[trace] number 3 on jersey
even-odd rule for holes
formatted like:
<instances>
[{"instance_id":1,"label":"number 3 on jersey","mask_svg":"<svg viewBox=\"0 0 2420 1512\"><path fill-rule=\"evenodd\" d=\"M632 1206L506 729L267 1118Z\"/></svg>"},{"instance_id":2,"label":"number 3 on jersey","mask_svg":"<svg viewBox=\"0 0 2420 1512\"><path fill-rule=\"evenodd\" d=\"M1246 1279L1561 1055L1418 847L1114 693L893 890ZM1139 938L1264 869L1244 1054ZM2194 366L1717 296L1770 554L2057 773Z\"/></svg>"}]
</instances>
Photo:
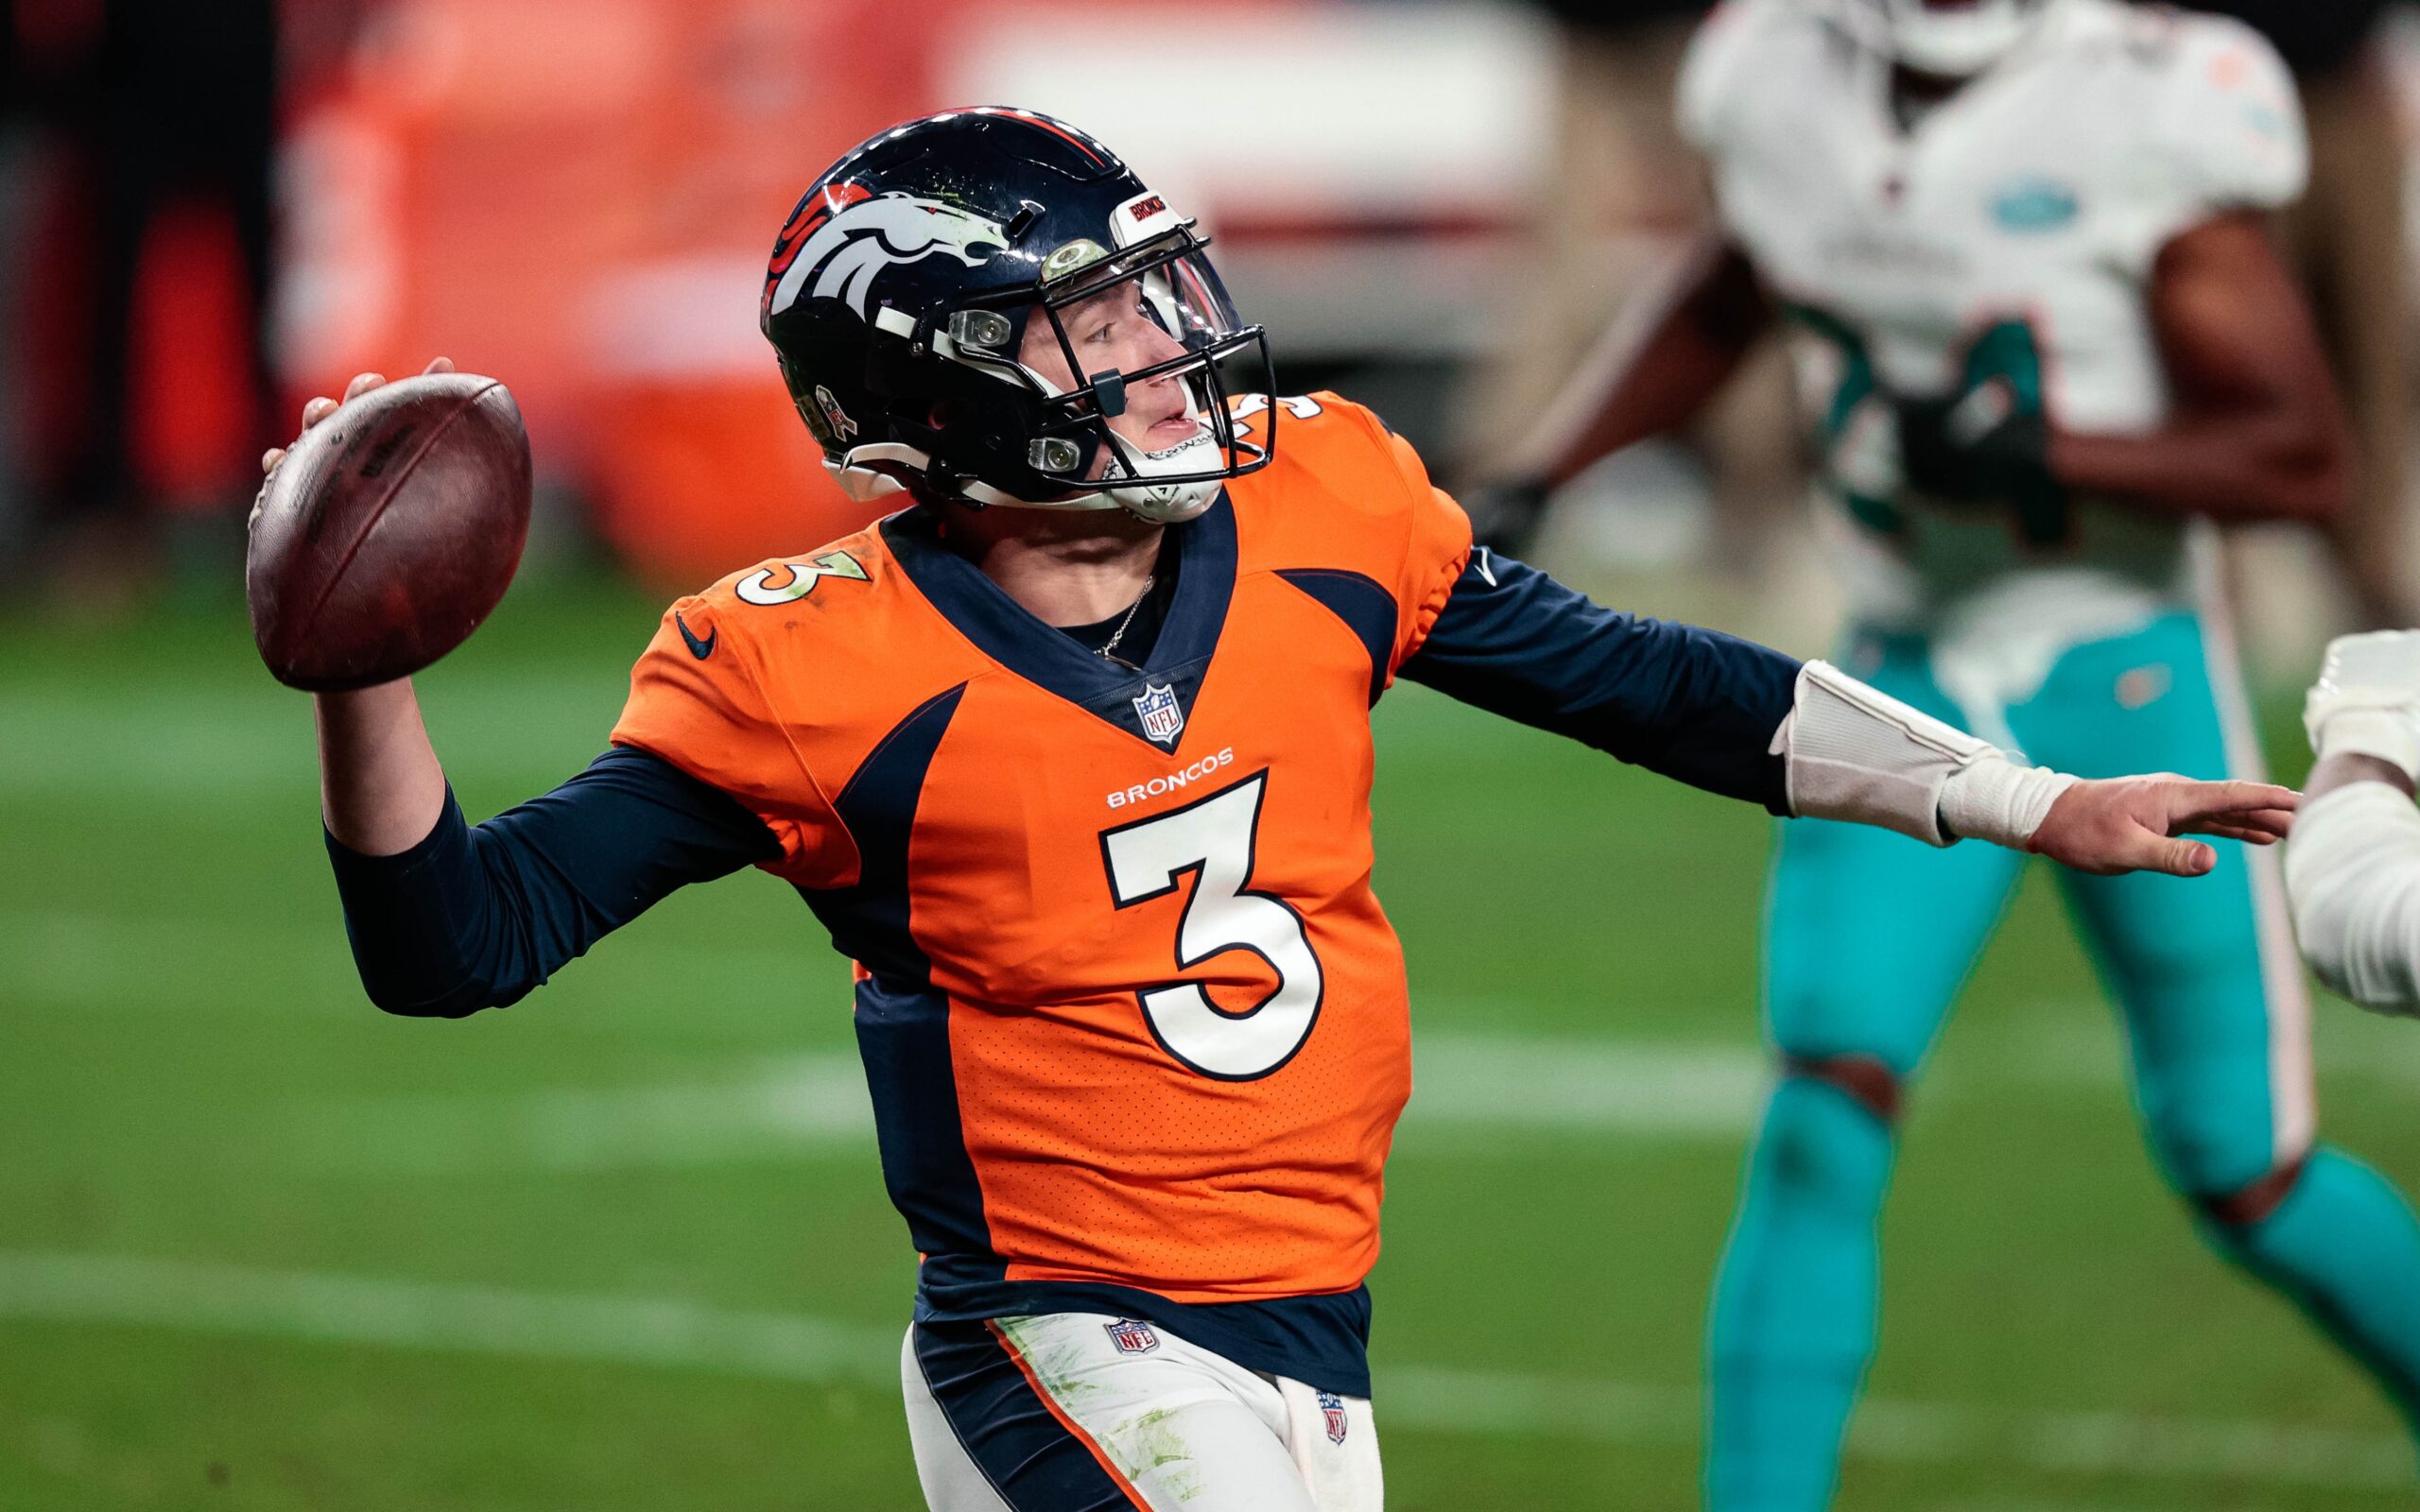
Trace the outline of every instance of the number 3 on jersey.
<instances>
[{"instance_id":1,"label":"number 3 on jersey","mask_svg":"<svg viewBox=\"0 0 2420 1512\"><path fill-rule=\"evenodd\" d=\"M1266 395L1249 394L1236 397L1230 402L1230 416L1238 436L1250 436L1253 432L1250 419L1271 407L1271 400ZM1318 402L1306 396L1288 396L1276 399L1274 404L1293 419L1307 421L1324 412Z\"/></svg>"},{"instance_id":2,"label":"number 3 on jersey","mask_svg":"<svg viewBox=\"0 0 2420 1512\"><path fill-rule=\"evenodd\" d=\"M1099 838L1115 902L1120 910L1175 892L1188 871L1199 878L1180 919L1174 952L1178 971L1189 971L1231 949L1256 954L1277 973L1277 987L1253 1006L1233 1013L1219 1006L1197 982L1177 982L1139 993L1147 1022L1163 1047L1191 1070L1220 1079L1248 1080L1269 1075L1291 1059L1313 1028L1322 998L1322 971L1295 910L1271 895L1250 891L1259 817L1269 772L1264 770L1227 788L1166 814L1104 832Z\"/></svg>"}]
</instances>

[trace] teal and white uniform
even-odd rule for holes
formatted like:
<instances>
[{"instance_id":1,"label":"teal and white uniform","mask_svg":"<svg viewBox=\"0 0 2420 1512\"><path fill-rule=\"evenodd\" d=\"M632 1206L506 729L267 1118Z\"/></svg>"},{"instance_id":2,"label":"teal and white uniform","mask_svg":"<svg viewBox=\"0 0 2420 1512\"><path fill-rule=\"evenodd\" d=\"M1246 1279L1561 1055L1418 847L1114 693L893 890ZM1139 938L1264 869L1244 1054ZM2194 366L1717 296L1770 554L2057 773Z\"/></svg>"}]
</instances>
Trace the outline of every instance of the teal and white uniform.
<instances>
[{"instance_id":1,"label":"teal and white uniform","mask_svg":"<svg viewBox=\"0 0 2420 1512\"><path fill-rule=\"evenodd\" d=\"M2204 778L2256 775L2257 760L2208 562L2210 527L2056 490L1987 507L1922 498L1900 483L1889 396L1937 397L1991 386L2073 431L2120 434L2157 426L2170 401L2145 297L2161 247L2216 214L2289 202L2306 176L2301 119L2289 76L2267 43L2236 23L2093 0L2055 0L2029 42L1905 129L1893 117L1888 61L1805 0L1729 0L1699 35L1681 84L1684 128L1711 159L1721 216L1789 318L1804 393L1824 452L1824 519L1855 610L1839 664L1890 695L2042 764L2087 777L2166 770ZM1875 1223L1893 1159L1892 1111L2007 903L2024 858L1978 844L1940 851L1881 830L1798 820L1782 827L1768 912L1766 1012L1784 1072L1765 1116L1711 1314L1708 1501L1719 1512L1820 1507L1829 1500L1841 1433L1875 1340ZM2308 1307L2410 1409L2420 1393L2420 1232L2398 1194L2349 1157L2315 1145L2306 1000L2269 858L2226 842L2210 877L2060 878L2131 1035L2137 1100L2154 1157L2221 1249Z\"/></svg>"}]
</instances>

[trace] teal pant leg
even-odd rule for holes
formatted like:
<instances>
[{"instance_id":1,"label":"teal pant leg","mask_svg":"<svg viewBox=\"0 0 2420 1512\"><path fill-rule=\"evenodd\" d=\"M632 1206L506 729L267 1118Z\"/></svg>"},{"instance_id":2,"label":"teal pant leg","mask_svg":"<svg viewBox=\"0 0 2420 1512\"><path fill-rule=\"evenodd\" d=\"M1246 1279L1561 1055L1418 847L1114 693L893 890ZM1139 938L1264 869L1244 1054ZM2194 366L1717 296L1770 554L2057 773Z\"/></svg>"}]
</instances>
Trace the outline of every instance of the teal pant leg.
<instances>
[{"instance_id":1,"label":"teal pant leg","mask_svg":"<svg viewBox=\"0 0 2420 1512\"><path fill-rule=\"evenodd\" d=\"M1716 1512L1810 1512L1830 1502L1844 1428L1874 1349L1878 1288L1876 1222L1893 1164L1893 1136L1887 1113L1898 1084L1917 1070L1969 969L2004 910L2023 858L1994 847L1965 845L1943 851L1869 826L1795 819L1780 825L1765 924L1766 1026L1784 1062L1747 1164L1740 1204L1716 1282L1709 1325L1706 1504ZM1921 646L1870 644L1858 674L1899 698L1957 723L1959 718L1924 672Z\"/></svg>"},{"instance_id":2,"label":"teal pant leg","mask_svg":"<svg viewBox=\"0 0 2420 1512\"><path fill-rule=\"evenodd\" d=\"M2168 1181L2195 1206L2203 1233L2221 1253L2289 1296L2370 1370L2408 1417L2420 1400L2420 1228L2401 1195L2367 1167L2329 1146L2314 1146L2307 995L2283 919L2272 854L2221 840L2217 868L2204 878L2061 876L2067 898L2122 1013L2132 1046L2137 1105L2151 1147ZM2089 777L2165 769L2200 777L2232 776L2220 699L2232 697L2232 669L2209 666L2195 620L2177 614L2131 636L2071 649L2035 699L2011 713L2012 727L2040 760Z\"/></svg>"},{"instance_id":3,"label":"teal pant leg","mask_svg":"<svg viewBox=\"0 0 2420 1512\"><path fill-rule=\"evenodd\" d=\"M2124 1018L2134 1054L2137 1100L2153 1151L2169 1181L2186 1194L2217 1196L2250 1185L2308 1144L2308 1071L2299 966L2265 954L2256 879L2246 846L2217 841L2218 864L2207 876L2187 880L2142 872L2115 878L2059 873L2070 908ZM2038 761L2090 778L2162 770L2212 779L2231 775L2228 748L2195 620L2178 613L2130 636L2076 646L2061 660L2036 698L2010 712L2011 726Z\"/></svg>"}]
</instances>

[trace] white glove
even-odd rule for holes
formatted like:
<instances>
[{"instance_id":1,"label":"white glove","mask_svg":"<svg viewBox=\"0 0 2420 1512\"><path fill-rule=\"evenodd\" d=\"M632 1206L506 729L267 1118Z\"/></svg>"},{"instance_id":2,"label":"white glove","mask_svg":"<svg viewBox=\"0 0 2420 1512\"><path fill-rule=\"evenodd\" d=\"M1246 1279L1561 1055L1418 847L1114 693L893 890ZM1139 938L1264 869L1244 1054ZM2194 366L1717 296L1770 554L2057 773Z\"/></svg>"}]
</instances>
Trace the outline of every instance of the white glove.
<instances>
[{"instance_id":1,"label":"white glove","mask_svg":"<svg viewBox=\"0 0 2420 1512\"><path fill-rule=\"evenodd\" d=\"M2389 630L2339 636L2327 646L2319 679L2308 692L2303 718L2316 755L2361 754L2388 762L2420 782L2420 630Z\"/></svg>"}]
</instances>

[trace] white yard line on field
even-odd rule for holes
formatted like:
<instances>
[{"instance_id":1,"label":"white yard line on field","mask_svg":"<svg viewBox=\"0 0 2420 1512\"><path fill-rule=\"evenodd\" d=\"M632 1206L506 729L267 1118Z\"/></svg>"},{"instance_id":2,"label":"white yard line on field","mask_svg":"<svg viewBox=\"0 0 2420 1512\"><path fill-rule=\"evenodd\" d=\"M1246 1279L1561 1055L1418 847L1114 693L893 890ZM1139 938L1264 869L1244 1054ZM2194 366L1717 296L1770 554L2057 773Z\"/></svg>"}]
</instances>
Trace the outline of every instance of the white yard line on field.
<instances>
[{"instance_id":1,"label":"white yard line on field","mask_svg":"<svg viewBox=\"0 0 2420 1512\"><path fill-rule=\"evenodd\" d=\"M1420 990L1415 984L1413 1017L1423 1100L1435 1103L1433 1117L1486 1122L1532 1116L1526 1104L1559 1104L1534 1115L1551 1125L1680 1132L1728 1125L1752 1113L1768 1065L1753 1044L1754 1005L1713 1002L1696 1005L1693 1018L1736 1036L1683 1040L1582 1034L1467 1033L1427 1027L1439 1023L1516 1023L1586 1005L1580 999L1538 1000ZM0 913L0 976L23 992L77 1002L107 1000L123 1011L193 1012L197 1006L161 990L160 959L205 959L231 963L319 958L336 973L326 997L263 992L200 1005L204 1011L286 1016L375 1015L354 986L335 914L320 925L164 914L17 910ZM2007 1027L1962 1037L1923 1080L1927 1102L2008 1085L2091 1090L2124 1086L2127 1051L2121 1032L2102 1004L2048 999L2003 1014ZM600 959L669 971L692 982L787 980L821 971L796 1000L845 1015L849 1001L847 965L812 938L812 923L801 915L799 943L786 948L704 944L675 937L617 938L601 949ZM2327 1079L2420 1091L2420 1058L2377 1056L2369 1042L2323 1037L2317 1069ZM1642 1075L1676 1090L1662 1107L1644 1107L1627 1089ZM1468 1087L1522 1084L1518 1097L1463 1099ZM1601 1004L1604 1022L1619 1022L1626 1002L1610 989Z\"/></svg>"},{"instance_id":2,"label":"white yard line on field","mask_svg":"<svg viewBox=\"0 0 2420 1512\"><path fill-rule=\"evenodd\" d=\"M736 1376L895 1389L899 1336L896 1328L787 1314L730 1310L680 1299L533 1293L326 1273L276 1271L110 1255L0 1250L0 1317L50 1322L147 1326L244 1337L696 1369ZM1858 1457L1906 1463L2008 1466L2041 1470L2360 1490L2407 1488L2414 1480L2411 1446L2393 1436L2273 1423L1994 1409L1870 1400L1862 1406L1849 1448ZM1696 1438L1699 1402L1692 1391L1608 1381L1409 1366L1381 1371L1377 1400L1382 1419L1398 1429L1624 1445L1685 1445Z\"/></svg>"},{"instance_id":3,"label":"white yard line on field","mask_svg":"<svg viewBox=\"0 0 2420 1512\"><path fill-rule=\"evenodd\" d=\"M0 979L27 995L79 1004L105 1004L121 1015L164 1012L189 1018L195 1011L235 1016L372 1021L377 1017L354 977L333 890L324 920L312 925L169 915L21 910L0 911ZM804 943L793 949L718 946L650 938L618 938L607 950L625 967L653 968L691 980L747 982L795 978L803 967L822 969L823 975L791 1001L847 1014L850 1002L848 964L816 943ZM199 1005L173 990L163 991L162 961L203 962L237 980L260 980L264 960L290 970L298 960L325 970L325 990L315 994L291 989L215 994ZM813 921L801 913L801 941ZM578 961L569 970L585 972L597 969ZM789 1004L769 1004L759 1013L769 1014ZM683 1013L694 1021L695 1005L683 1005Z\"/></svg>"},{"instance_id":4,"label":"white yard line on field","mask_svg":"<svg viewBox=\"0 0 2420 1512\"><path fill-rule=\"evenodd\" d=\"M831 1053L730 1061L682 1081L614 1089L559 1088L488 1094L432 1094L309 1101L286 1106L261 1132L248 1160L328 1173L417 1174L509 1169L586 1171L850 1158L871 1151L873 1121L861 1068L853 1053ZM1398 1133L1402 1148L1415 1152L1487 1154L1555 1138L1615 1149L1629 1146L1738 1148L1753 1131L1772 1072L1761 1050L1738 1044L1429 1033L1415 1034L1415 1091ZM1979 1057L1925 1085L1927 1108L2014 1094L2004 1080L2038 1087L2061 1057ZM2116 1064L2069 1071L2071 1081L2117 1090L2123 1069Z\"/></svg>"},{"instance_id":5,"label":"white yard line on field","mask_svg":"<svg viewBox=\"0 0 2420 1512\"><path fill-rule=\"evenodd\" d=\"M113 686L105 699L81 684L17 682L0 688L0 729L40 730L43 740L0 741L0 789L13 798L100 799L115 803L187 799L205 805L290 796L307 802L313 788L308 704L263 680L245 686L163 681ZM432 724L451 738L448 773L464 788L498 774L525 791L569 776L601 748L623 679L600 676L593 663L532 664L509 676L454 667L426 696ZM528 731L593 730L595 743L545 741L561 757L533 754ZM313 809L302 807L305 842Z\"/></svg>"},{"instance_id":6,"label":"white yard line on field","mask_svg":"<svg viewBox=\"0 0 2420 1512\"><path fill-rule=\"evenodd\" d=\"M541 1294L325 1273L273 1271L107 1255L0 1251L0 1315L43 1321L130 1324L232 1335L475 1353L510 1358L563 1359L689 1367L747 1376L896 1386L898 1331L797 1315L723 1310L678 1299Z\"/></svg>"},{"instance_id":7,"label":"white yard line on field","mask_svg":"<svg viewBox=\"0 0 2420 1512\"><path fill-rule=\"evenodd\" d=\"M872 1115L854 1055L836 1053L678 1063L659 1083L615 1089L563 1087L474 1094L444 1092L310 1100L271 1110L251 1133L233 1129L244 1161L321 1170L421 1174L500 1168L592 1170L853 1156L871 1147ZM1541 1017L1540 1005L1421 992L1415 1006L1415 1092L1401 1131L1407 1149L1485 1153L1547 1137L1732 1149L1751 1133L1772 1070L1764 1052L1748 1039L1744 1006L1737 1038L1684 1040L1459 1032L1425 1024L1512 1024ZM231 1010L307 1018L330 1024L374 1011L354 1002L337 934L189 919L61 913L0 915L0 978L43 998L134 1012L176 997L158 991L158 959L199 961L214 975L277 959L290 980L326 984L322 989L261 992ZM1959 1045L1924 1077L1918 1106L1924 1111L2048 1091L2122 1098L2126 1052L2116 1025L2072 1003L2049 1003ZM625 965L700 979L720 971L760 979L792 974L818 951L727 950L636 938L616 944ZM2420 1059L2378 1056L2341 1037L2319 1066L2329 1082L2404 1093L2420 1087ZM846 1012L842 966L829 957L830 984L811 990L835 1013Z\"/></svg>"},{"instance_id":8,"label":"white yard line on field","mask_svg":"<svg viewBox=\"0 0 2420 1512\"><path fill-rule=\"evenodd\" d=\"M589 1171L872 1155L873 1121L863 1071L854 1054L827 1054L743 1061L714 1080L614 1089L557 1089L492 1095L437 1094L317 1101L290 1105L272 1122L254 1153L265 1162L321 1172L415 1175L506 1169Z\"/></svg>"},{"instance_id":9,"label":"white yard line on field","mask_svg":"<svg viewBox=\"0 0 2420 1512\"><path fill-rule=\"evenodd\" d=\"M1415 1093L1406 1114L1407 1130L1447 1125L1610 1132L1734 1143L1754 1125L1770 1077L1766 1057L1753 1045L1430 1033L1414 1035Z\"/></svg>"},{"instance_id":10,"label":"white yard line on field","mask_svg":"<svg viewBox=\"0 0 2420 1512\"><path fill-rule=\"evenodd\" d=\"M2044 1470L2354 1488L2409 1487L2415 1480L2413 1450L2400 1438L2325 1428L2091 1412L1990 1409L1869 1397L1859 1404L1848 1446L1857 1457L1893 1463L2004 1464ZM1413 1367L1386 1371L1381 1381L1384 1421L1436 1430L1523 1434L1614 1443L1651 1442L1687 1444L1697 1441L1701 1398L1687 1391L1602 1381Z\"/></svg>"},{"instance_id":11,"label":"white yard line on field","mask_svg":"<svg viewBox=\"0 0 2420 1512\"><path fill-rule=\"evenodd\" d=\"M862 1071L854 1054L833 1053L736 1062L711 1079L619 1089L560 1089L491 1095L439 1094L312 1101L289 1106L264 1129L254 1153L264 1162L325 1172L424 1174L492 1169L590 1170L695 1165L870 1153L873 1120ZM1403 1125L1403 1137L1415 1144L1431 1137L1462 1147L1560 1132L1737 1145L1753 1125L1767 1074L1761 1056L1749 1047L1552 1040L1432 1034L1416 1042L1416 1091Z\"/></svg>"}]
</instances>

